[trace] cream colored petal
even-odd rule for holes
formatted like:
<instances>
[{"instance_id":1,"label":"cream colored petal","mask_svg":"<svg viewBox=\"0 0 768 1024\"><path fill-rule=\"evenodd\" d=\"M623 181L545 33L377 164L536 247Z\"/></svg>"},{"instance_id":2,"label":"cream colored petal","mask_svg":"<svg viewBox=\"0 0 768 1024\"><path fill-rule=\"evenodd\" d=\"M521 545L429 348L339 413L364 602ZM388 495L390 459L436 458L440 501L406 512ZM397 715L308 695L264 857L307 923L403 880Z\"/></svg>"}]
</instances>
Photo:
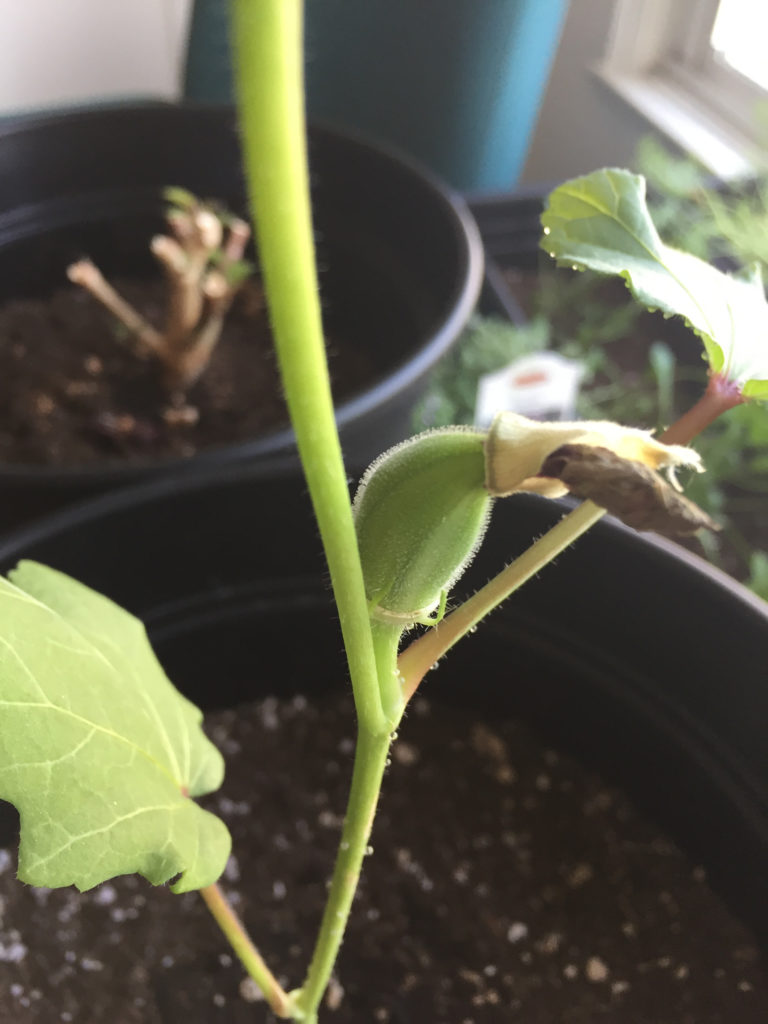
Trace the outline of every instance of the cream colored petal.
<instances>
[{"instance_id":1,"label":"cream colored petal","mask_svg":"<svg viewBox=\"0 0 768 1024\"><path fill-rule=\"evenodd\" d=\"M516 490L539 494L545 497L552 498L559 498L564 496L569 493L567 488L560 480L546 477L532 477L524 480Z\"/></svg>"},{"instance_id":2,"label":"cream colored petal","mask_svg":"<svg viewBox=\"0 0 768 1024\"><path fill-rule=\"evenodd\" d=\"M491 495L501 497L523 490L530 490L551 497L562 496L567 490L557 481L545 481L537 476L544 461L555 450L565 444L587 444L607 448L624 458L640 462L654 469L688 466L700 471L702 467L698 454L690 448L674 445L665 445L651 437L650 432L609 422L586 421L576 422L538 422L514 413L504 412L497 415L490 428L485 443L486 465L486 487Z\"/></svg>"}]
</instances>

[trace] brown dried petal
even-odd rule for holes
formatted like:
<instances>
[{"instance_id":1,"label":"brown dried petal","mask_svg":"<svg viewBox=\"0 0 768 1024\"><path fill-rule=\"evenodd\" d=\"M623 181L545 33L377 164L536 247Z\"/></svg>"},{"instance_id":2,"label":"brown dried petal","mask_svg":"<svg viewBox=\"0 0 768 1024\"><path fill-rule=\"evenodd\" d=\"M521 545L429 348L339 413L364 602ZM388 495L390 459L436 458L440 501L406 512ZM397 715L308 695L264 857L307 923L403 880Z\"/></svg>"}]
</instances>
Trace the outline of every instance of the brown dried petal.
<instances>
[{"instance_id":1,"label":"brown dried petal","mask_svg":"<svg viewBox=\"0 0 768 1024\"><path fill-rule=\"evenodd\" d=\"M540 475L561 480L575 497L591 500L634 529L652 531L672 538L692 535L701 528L716 530L720 528L703 510L675 490L653 470L639 462L622 458L609 449L593 445L566 444L552 452L542 464Z\"/></svg>"}]
</instances>

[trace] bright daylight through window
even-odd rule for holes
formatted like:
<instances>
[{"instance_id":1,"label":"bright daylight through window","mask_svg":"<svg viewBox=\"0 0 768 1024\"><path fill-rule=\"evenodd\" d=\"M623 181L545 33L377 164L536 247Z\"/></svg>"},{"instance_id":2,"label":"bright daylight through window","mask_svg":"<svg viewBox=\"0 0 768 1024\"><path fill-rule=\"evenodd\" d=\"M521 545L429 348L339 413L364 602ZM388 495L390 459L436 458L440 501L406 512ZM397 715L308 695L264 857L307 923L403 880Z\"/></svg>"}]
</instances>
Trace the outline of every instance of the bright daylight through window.
<instances>
[{"instance_id":1,"label":"bright daylight through window","mask_svg":"<svg viewBox=\"0 0 768 1024\"><path fill-rule=\"evenodd\" d=\"M768 62L765 51L765 40L768 33L768 4L758 3L754 0L721 0L711 35L711 46L720 59L762 88L768 90Z\"/></svg>"}]
</instances>

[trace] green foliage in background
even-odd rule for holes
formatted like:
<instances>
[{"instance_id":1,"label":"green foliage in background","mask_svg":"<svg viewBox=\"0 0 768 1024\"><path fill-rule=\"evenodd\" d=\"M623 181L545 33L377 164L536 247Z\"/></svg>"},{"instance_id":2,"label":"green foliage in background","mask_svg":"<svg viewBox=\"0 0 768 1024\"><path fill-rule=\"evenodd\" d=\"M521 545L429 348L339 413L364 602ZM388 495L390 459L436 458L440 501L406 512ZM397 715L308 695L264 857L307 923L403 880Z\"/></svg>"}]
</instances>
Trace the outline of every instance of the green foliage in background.
<instances>
[{"instance_id":1,"label":"green foliage in background","mask_svg":"<svg viewBox=\"0 0 768 1024\"><path fill-rule=\"evenodd\" d=\"M697 365L667 340L653 339L653 332L665 330L613 282L593 273L556 269L543 261L530 302L531 321L521 328L496 319L476 317L455 352L441 365L418 415L417 428L472 422L478 378L532 352L551 348L584 364L586 371L577 410L580 417L664 428L686 407L692 388L700 391L706 376L706 362ZM768 176L727 191L717 191L702 168L691 160L674 155L650 137L639 147L638 166L648 182L648 205L663 241L732 268L758 263L768 281ZM760 506L768 489L768 418L761 407L749 404L737 408L711 426L695 443L708 471L687 482L686 493L724 526L722 534L702 537L708 557L739 575L758 594L768 600L768 540L761 522ZM628 345L641 355L627 359Z\"/></svg>"}]
</instances>

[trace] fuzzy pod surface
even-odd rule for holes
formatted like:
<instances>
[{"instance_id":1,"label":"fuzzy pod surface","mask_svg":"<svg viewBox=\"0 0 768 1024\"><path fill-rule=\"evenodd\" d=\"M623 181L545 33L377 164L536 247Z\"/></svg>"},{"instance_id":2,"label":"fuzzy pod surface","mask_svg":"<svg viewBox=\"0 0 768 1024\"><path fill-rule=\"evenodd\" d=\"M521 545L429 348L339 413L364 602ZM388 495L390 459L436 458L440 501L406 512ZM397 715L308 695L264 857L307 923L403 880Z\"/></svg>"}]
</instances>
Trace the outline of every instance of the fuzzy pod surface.
<instances>
[{"instance_id":1,"label":"fuzzy pod surface","mask_svg":"<svg viewBox=\"0 0 768 1024\"><path fill-rule=\"evenodd\" d=\"M453 427L425 432L392 448L373 463L363 477L354 500L354 516L367 594L374 616L406 622L422 621L439 606L441 597L457 581L479 547L486 528L492 501L485 487L484 433L468 428Z\"/></svg>"}]
</instances>

